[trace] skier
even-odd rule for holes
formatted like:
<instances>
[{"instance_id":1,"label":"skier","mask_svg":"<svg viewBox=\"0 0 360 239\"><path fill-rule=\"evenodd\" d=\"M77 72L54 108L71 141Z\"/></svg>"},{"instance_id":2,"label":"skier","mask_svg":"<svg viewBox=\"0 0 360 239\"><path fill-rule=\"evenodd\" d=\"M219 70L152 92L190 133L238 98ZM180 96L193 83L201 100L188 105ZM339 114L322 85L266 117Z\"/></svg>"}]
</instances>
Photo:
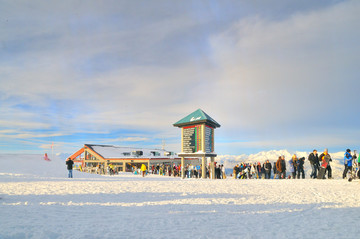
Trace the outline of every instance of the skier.
<instances>
[{"instance_id":1,"label":"skier","mask_svg":"<svg viewBox=\"0 0 360 239\"><path fill-rule=\"evenodd\" d=\"M67 167L68 171L68 178L73 178L72 169L73 171L73 166L74 162L70 159L72 158L68 158L68 160L66 162Z\"/></svg>"},{"instance_id":2,"label":"skier","mask_svg":"<svg viewBox=\"0 0 360 239\"><path fill-rule=\"evenodd\" d=\"M317 177L317 172L319 169L319 158L317 152L317 151L315 148L311 154L309 154L308 159L310 162L312 170L310 177L316 179Z\"/></svg>"},{"instance_id":3,"label":"skier","mask_svg":"<svg viewBox=\"0 0 360 239\"><path fill-rule=\"evenodd\" d=\"M347 172L350 171L351 173L352 169L352 164L353 158L351 154L351 150L349 149L347 149L344 155L344 164L343 179L347 178L346 177Z\"/></svg>"},{"instance_id":4,"label":"skier","mask_svg":"<svg viewBox=\"0 0 360 239\"><path fill-rule=\"evenodd\" d=\"M45 161L51 161L48 157L47 153L45 153L44 158Z\"/></svg>"}]
</instances>

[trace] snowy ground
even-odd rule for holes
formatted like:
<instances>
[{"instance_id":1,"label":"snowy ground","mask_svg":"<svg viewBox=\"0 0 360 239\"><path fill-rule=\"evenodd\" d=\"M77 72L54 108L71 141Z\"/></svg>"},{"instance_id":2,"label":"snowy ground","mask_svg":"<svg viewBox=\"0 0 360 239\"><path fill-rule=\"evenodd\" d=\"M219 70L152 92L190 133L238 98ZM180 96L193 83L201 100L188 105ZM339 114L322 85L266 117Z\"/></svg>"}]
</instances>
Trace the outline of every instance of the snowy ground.
<instances>
[{"instance_id":1,"label":"snowy ground","mask_svg":"<svg viewBox=\"0 0 360 239\"><path fill-rule=\"evenodd\" d=\"M43 161L39 155L0 155L0 238L174 238L357 238L360 231L356 223L359 219L360 211L360 184L357 180L350 183L345 180L236 180L232 179L222 180L181 179L157 176L141 177L127 174L111 177L107 177L76 172L73 179L66 179L66 170L63 160L54 160L50 162ZM347 222L354 226L345 226Z\"/></svg>"}]
</instances>

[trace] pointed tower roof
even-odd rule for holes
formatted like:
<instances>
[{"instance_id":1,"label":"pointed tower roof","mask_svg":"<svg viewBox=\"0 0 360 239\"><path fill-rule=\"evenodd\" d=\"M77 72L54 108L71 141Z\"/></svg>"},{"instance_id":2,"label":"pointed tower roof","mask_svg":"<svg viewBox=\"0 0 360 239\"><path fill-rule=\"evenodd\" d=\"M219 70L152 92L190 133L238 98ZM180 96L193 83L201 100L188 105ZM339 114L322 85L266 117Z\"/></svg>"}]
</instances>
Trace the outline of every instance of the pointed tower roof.
<instances>
[{"instance_id":1,"label":"pointed tower roof","mask_svg":"<svg viewBox=\"0 0 360 239\"><path fill-rule=\"evenodd\" d=\"M201 123L205 123L210 126L214 128L219 128L220 126L220 124L218 123L201 109L198 109L192 113L172 125L176 127L182 127L197 124Z\"/></svg>"}]
</instances>

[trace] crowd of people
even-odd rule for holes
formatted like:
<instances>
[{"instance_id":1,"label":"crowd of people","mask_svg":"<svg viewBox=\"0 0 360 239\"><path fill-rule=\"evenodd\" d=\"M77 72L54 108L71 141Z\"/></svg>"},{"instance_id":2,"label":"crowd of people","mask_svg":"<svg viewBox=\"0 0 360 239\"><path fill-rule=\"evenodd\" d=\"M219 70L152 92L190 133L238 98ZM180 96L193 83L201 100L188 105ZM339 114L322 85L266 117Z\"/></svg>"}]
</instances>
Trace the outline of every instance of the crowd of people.
<instances>
[{"instance_id":1,"label":"crowd of people","mask_svg":"<svg viewBox=\"0 0 360 239\"><path fill-rule=\"evenodd\" d=\"M305 179L305 172L304 168L305 162L305 157L298 158L296 154L295 154L286 162L284 155L280 156L277 161L272 164L268 159L262 165L260 162L256 163L244 163L238 164L233 168L233 172L230 176L236 179L287 179ZM319 156L317 151L315 148L312 153L309 154L308 159L312 170L309 178L317 179L315 178L326 179L324 178L332 179L331 157L326 149ZM161 164L153 165L148 169L144 163L139 167L134 167L134 174L141 174L143 177L147 174L154 174L166 176L181 177L181 165L174 164L170 165ZM356 150L352 155L350 149L347 149L344 155L344 165L343 178L347 178L350 171L352 177L360 178L360 170L356 170L356 175L354 175L354 165L358 168L360 165L360 157L357 162ZM185 177L188 178L202 178L202 170L201 165L197 165L187 164L184 169ZM226 179L226 173L224 165L215 163L214 178L217 179ZM72 169L74 163L70 158L66 162L69 173L68 177L72 178ZM210 167L208 164L205 168L206 178L212 178ZM111 163L108 167L108 174L113 175L116 171ZM100 171L105 169L100 166L96 169Z\"/></svg>"},{"instance_id":2,"label":"crowd of people","mask_svg":"<svg viewBox=\"0 0 360 239\"><path fill-rule=\"evenodd\" d=\"M286 160L284 155L280 156L273 164L268 160L263 163L258 162L256 163L241 163L234 166L233 173L229 176L237 179L305 179L305 171L304 169L306 161L305 157L298 158L295 153L289 160ZM311 171L310 178L314 179L318 178L323 179L332 179L331 157L326 149L319 155L315 148L308 156L307 158L312 170ZM181 177L181 165L161 165L152 165L150 169L144 173L155 174L166 176ZM353 170L353 160L357 158L356 154L351 155L351 151L349 148L344 155L344 167L343 178L346 178L348 173ZM188 178L201 178L202 174L201 165L193 165L189 164L184 167L185 177ZM214 179L226 179L226 173L224 165L215 163ZM212 178L210 167L208 164L205 169L206 174L206 178ZM360 169L357 173L357 177L360 177ZM360 158L358 163L360 166Z\"/></svg>"},{"instance_id":3,"label":"crowd of people","mask_svg":"<svg viewBox=\"0 0 360 239\"><path fill-rule=\"evenodd\" d=\"M271 179L269 178L278 179L276 178L283 179L287 178L290 179L305 179L305 173L304 169L305 161L305 157L298 158L295 153L286 163L284 155L280 156L277 161L272 164L267 160L262 165L260 162L252 164L246 163L237 164L233 169L233 177L237 179ZM331 157L328 152L328 149L325 149L324 152L319 155L315 148L312 153L309 154L308 159L312 170L309 178L317 179L315 178L323 179L327 178L332 179ZM358 162L353 162L357 157L355 152L351 156L351 150L347 148L344 158L344 167L343 178L347 177L348 172L352 172L353 168L353 164L360 165L360 158ZM356 176L360 179L360 170L358 170ZM272 174L273 171L273 178Z\"/></svg>"},{"instance_id":4,"label":"crowd of people","mask_svg":"<svg viewBox=\"0 0 360 239\"><path fill-rule=\"evenodd\" d=\"M287 166L284 155L279 157L277 161L272 164L267 159L262 165L260 162L251 164L244 163L236 165L233 170L234 178L239 179L268 179L272 178L277 179L294 178L301 179L299 178L305 179L305 173L304 168L305 158L303 157L299 158L294 154L288 162L289 167L287 168ZM286 170L290 173L287 177Z\"/></svg>"},{"instance_id":5,"label":"crowd of people","mask_svg":"<svg viewBox=\"0 0 360 239\"><path fill-rule=\"evenodd\" d=\"M163 164L152 165L148 170L144 164L139 168L135 167L134 172L136 174L150 174L166 176L181 177L181 165L173 164L172 166ZM187 164L184 169L185 178L202 178L202 170L201 165L197 165ZM216 179L222 179L226 178L226 174L224 165L215 165L215 172L214 174ZM211 178L211 174L210 165L209 165L205 167L206 178Z\"/></svg>"}]
</instances>

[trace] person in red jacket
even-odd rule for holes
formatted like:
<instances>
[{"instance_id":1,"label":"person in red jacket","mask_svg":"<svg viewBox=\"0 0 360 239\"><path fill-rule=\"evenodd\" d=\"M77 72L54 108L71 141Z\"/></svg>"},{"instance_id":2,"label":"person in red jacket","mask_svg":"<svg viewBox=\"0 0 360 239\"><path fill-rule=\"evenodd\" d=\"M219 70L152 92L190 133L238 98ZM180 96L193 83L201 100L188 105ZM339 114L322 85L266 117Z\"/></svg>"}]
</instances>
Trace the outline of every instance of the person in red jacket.
<instances>
[{"instance_id":1,"label":"person in red jacket","mask_svg":"<svg viewBox=\"0 0 360 239\"><path fill-rule=\"evenodd\" d=\"M322 162L326 160L324 159L326 155L329 155L330 157L329 163L327 165L325 172L323 176L324 179L327 171L328 173L328 179L332 179L332 169L330 165L331 160L332 161L331 157L328 152L328 149L325 149L323 153L319 156L319 162L320 160Z\"/></svg>"}]
</instances>

